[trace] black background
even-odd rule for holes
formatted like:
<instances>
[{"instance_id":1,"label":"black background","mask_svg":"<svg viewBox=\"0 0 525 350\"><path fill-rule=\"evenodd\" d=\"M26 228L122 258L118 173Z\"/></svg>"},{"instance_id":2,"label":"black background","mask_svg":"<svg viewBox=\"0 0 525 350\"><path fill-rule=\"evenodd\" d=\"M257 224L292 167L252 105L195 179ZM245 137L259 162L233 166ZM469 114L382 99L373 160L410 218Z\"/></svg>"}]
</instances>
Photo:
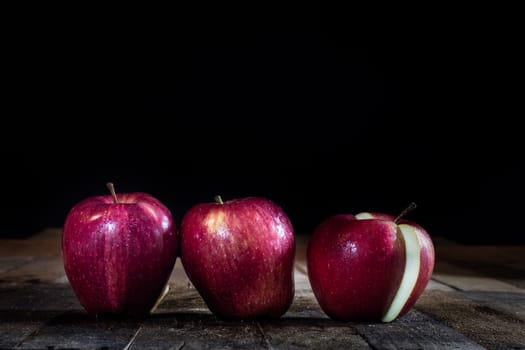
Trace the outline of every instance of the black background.
<instances>
[{"instance_id":1,"label":"black background","mask_svg":"<svg viewBox=\"0 0 525 350\"><path fill-rule=\"evenodd\" d=\"M523 112L517 101L522 98L515 86L523 85L514 21L488 16L479 20L467 11L453 17L419 15L414 23L395 16L370 17L324 10L281 13L278 26L271 20L256 21L247 16L236 26L222 17L218 24L185 26L161 19L155 28L136 21L108 25L72 16L64 21L28 20L14 29L5 46L5 85L1 145L3 196L1 237L25 237L47 226L61 226L69 208L85 197L106 193L105 182L114 181L118 192L148 191L169 206L178 224L186 209L219 193L225 200L254 195L268 197L282 206L289 215L297 233L310 233L322 220L333 214L375 211L397 214L412 200L420 205L409 217L426 228L430 234L468 243L524 243L521 226L524 170L521 129L516 124Z\"/></svg>"}]
</instances>

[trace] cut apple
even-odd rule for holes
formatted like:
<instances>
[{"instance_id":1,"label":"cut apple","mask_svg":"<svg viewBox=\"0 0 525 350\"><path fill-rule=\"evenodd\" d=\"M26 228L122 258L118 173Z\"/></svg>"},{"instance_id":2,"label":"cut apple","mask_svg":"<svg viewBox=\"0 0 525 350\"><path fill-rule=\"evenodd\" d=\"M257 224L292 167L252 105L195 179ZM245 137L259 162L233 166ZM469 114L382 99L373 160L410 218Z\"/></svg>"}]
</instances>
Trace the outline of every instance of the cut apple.
<instances>
[{"instance_id":1,"label":"cut apple","mask_svg":"<svg viewBox=\"0 0 525 350\"><path fill-rule=\"evenodd\" d=\"M307 253L308 275L315 296L324 312L331 318L341 321L371 321L390 322L403 315L415 304L427 285L433 270L435 257L434 248L430 237L422 227L415 223L401 218L416 206L412 204L397 217L387 214L371 212L364 212L354 216L347 214L336 215L327 219L316 228L309 242Z\"/></svg>"}]
</instances>

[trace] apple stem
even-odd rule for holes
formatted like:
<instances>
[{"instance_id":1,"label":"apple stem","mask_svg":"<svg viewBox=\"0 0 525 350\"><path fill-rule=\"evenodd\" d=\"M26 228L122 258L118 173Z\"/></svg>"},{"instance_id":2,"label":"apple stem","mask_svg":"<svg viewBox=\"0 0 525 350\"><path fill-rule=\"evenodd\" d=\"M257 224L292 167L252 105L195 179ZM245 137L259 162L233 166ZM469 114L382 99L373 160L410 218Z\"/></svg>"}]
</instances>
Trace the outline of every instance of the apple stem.
<instances>
[{"instance_id":1,"label":"apple stem","mask_svg":"<svg viewBox=\"0 0 525 350\"><path fill-rule=\"evenodd\" d=\"M223 204L224 204L222 199L220 195L216 195L214 198L215 202L222 205Z\"/></svg>"},{"instance_id":2,"label":"apple stem","mask_svg":"<svg viewBox=\"0 0 525 350\"><path fill-rule=\"evenodd\" d=\"M114 203L119 203L118 199L117 198L115 190L114 185L112 182L108 182L106 185L112 196L114 201Z\"/></svg>"},{"instance_id":3,"label":"apple stem","mask_svg":"<svg viewBox=\"0 0 525 350\"><path fill-rule=\"evenodd\" d=\"M417 208L417 204L414 202L412 202L395 218L394 223L396 223L397 224L399 220L410 212Z\"/></svg>"}]
</instances>

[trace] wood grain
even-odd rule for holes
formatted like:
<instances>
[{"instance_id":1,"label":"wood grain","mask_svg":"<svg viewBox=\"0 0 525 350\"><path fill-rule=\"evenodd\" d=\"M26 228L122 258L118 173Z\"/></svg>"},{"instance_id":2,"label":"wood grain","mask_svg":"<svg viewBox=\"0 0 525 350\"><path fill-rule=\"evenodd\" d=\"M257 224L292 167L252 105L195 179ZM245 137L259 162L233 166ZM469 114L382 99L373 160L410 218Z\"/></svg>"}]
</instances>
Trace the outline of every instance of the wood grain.
<instances>
[{"instance_id":1,"label":"wood grain","mask_svg":"<svg viewBox=\"0 0 525 350\"><path fill-rule=\"evenodd\" d=\"M478 293L464 292L453 292L434 291L424 293L417 303L416 308L430 315L441 323L449 326L485 347L491 349L504 349L525 348L525 323L506 307L499 306L488 299L490 293L480 297ZM523 298L519 298L514 306L522 315L523 311ZM508 303L508 307L514 302L511 298L504 302L501 295L498 299L500 304ZM521 293L513 296L521 296Z\"/></svg>"},{"instance_id":2,"label":"wood grain","mask_svg":"<svg viewBox=\"0 0 525 350\"><path fill-rule=\"evenodd\" d=\"M107 318L95 318L80 311L69 312L53 318L37 331L30 335L19 345L21 348L34 349L45 349L50 347L59 348L88 349L96 349L100 348L115 349L121 349L125 348L139 328L142 322L140 319L130 319L121 317Z\"/></svg>"},{"instance_id":3,"label":"wood grain","mask_svg":"<svg viewBox=\"0 0 525 350\"><path fill-rule=\"evenodd\" d=\"M484 349L473 340L468 338L460 332L422 313L412 309L409 313L393 322L385 324L380 323L360 324L355 325L357 330L373 348L390 350L401 349L470 349Z\"/></svg>"},{"instance_id":4,"label":"wood grain","mask_svg":"<svg viewBox=\"0 0 525 350\"><path fill-rule=\"evenodd\" d=\"M170 290L152 314L144 318L110 317L95 318L87 315L78 302L64 273L60 247L61 229L47 229L26 240L0 240L0 348L4 348L153 349L261 349L401 349L504 349L525 348L525 255L523 247L467 246L440 239L435 240L437 256L436 267L432 278L425 291L412 310L406 315L388 324L358 322L340 323L329 319L319 306L309 284L306 262L307 236L297 236L297 249L295 267L295 297L290 308L281 319L256 322L229 322L218 319L212 314L185 274L179 258L169 280Z\"/></svg>"},{"instance_id":5,"label":"wood grain","mask_svg":"<svg viewBox=\"0 0 525 350\"><path fill-rule=\"evenodd\" d=\"M372 349L365 340L357 332L355 328L348 324L335 322L327 319L284 318L273 322L261 323L261 331L264 334L270 348L277 349Z\"/></svg>"},{"instance_id":6,"label":"wood grain","mask_svg":"<svg viewBox=\"0 0 525 350\"><path fill-rule=\"evenodd\" d=\"M263 337L255 323L227 322L220 321L210 314L202 314L164 313L162 314L154 315L143 324L129 349L175 349L179 348L190 349L265 349L266 345Z\"/></svg>"},{"instance_id":7,"label":"wood grain","mask_svg":"<svg viewBox=\"0 0 525 350\"><path fill-rule=\"evenodd\" d=\"M81 307L73 293L71 288L67 285L55 285L51 284L29 283L31 284L18 285L11 287L0 287L0 348L12 348L23 343L23 341L32 335L37 333L47 322L69 310L81 310Z\"/></svg>"}]
</instances>

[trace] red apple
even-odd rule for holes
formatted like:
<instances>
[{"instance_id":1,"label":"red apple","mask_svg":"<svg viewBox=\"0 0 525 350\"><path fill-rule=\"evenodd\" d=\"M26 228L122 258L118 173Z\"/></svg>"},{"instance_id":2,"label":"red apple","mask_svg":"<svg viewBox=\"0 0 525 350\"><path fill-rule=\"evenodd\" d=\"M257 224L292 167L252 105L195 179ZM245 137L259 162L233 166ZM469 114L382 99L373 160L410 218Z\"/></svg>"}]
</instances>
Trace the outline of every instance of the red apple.
<instances>
[{"instance_id":1,"label":"red apple","mask_svg":"<svg viewBox=\"0 0 525 350\"><path fill-rule=\"evenodd\" d=\"M333 319L344 321L376 321L389 322L406 313L415 303L424 290L432 274L435 257L433 244L430 237L422 227L412 222L400 219L402 215L416 206L412 205L396 218L390 215L378 213L362 213L355 215L338 215L328 218L316 228L308 244L307 257L308 275L315 297L326 314Z\"/></svg>"},{"instance_id":2,"label":"red apple","mask_svg":"<svg viewBox=\"0 0 525 350\"><path fill-rule=\"evenodd\" d=\"M293 229L289 219L283 210L267 198L251 197L224 202L217 196L217 203L204 203L194 206L184 215L181 225L181 260L188 277L213 313L223 319L240 319L244 320L266 318L278 318L286 312L291 304L294 294L294 277L293 272L295 245Z\"/></svg>"},{"instance_id":3,"label":"red apple","mask_svg":"<svg viewBox=\"0 0 525 350\"><path fill-rule=\"evenodd\" d=\"M108 184L112 195L90 197L76 204L67 215L63 229L62 248L65 270L69 281L78 299L87 312L91 314L114 313L145 314L150 311L163 292L174 266L177 255L177 235L171 212L158 200L147 193L130 193L115 195L112 184Z\"/></svg>"}]
</instances>

